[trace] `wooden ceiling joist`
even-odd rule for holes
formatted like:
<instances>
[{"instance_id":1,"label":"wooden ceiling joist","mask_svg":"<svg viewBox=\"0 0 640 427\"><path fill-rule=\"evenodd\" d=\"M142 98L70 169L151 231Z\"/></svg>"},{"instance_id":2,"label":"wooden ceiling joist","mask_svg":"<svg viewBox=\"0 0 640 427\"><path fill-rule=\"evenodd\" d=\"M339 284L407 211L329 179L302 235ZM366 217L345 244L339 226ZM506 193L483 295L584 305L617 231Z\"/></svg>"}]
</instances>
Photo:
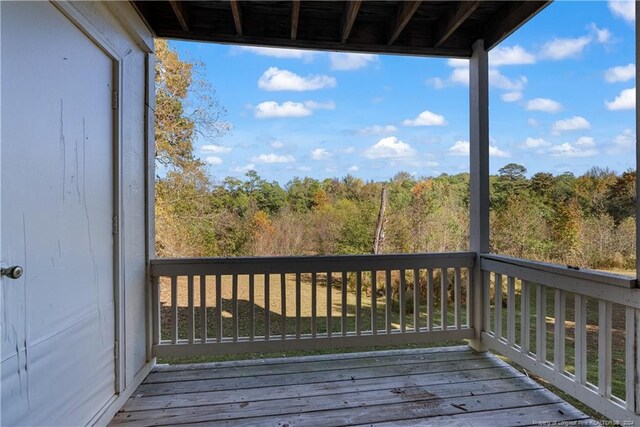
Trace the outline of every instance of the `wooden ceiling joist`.
<instances>
[{"instance_id":1,"label":"wooden ceiling joist","mask_svg":"<svg viewBox=\"0 0 640 427\"><path fill-rule=\"evenodd\" d=\"M353 1L347 1L343 14L341 26L341 43L346 43L352 30L354 24L359 10L362 3L362 0L355 0Z\"/></svg>"},{"instance_id":2,"label":"wooden ceiling joist","mask_svg":"<svg viewBox=\"0 0 640 427\"><path fill-rule=\"evenodd\" d=\"M181 27L185 32L189 32L188 13L187 9L184 3L180 1L169 1L171 7Z\"/></svg>"},{"instance_id":3,"label":"wooden ceiling joist","mask_svg":"<svg viewBox=\"0 0 640 427\"><path fill-rule=\"evenodd\" d=\"M300 7L300 0L292 0L291 21L291 40L296 40L297 38L298 25L299 21Z\"/></svg>"},{"instance_id":4,"label":"wooden ceiling joist","mask_svg":"<svg viewBox=\"0 0 640 427\"><path fill-rule=\"evenodd\" d=\"M460 1L455 6L455 11L442 19L434 32L435 47L441 47L451 36L473 13L480 6L481 2L479 1Z\"/></svg>"},{"instance_id":5,"label":"wooden ceiling joist","mask_svg":"<svg viewBox=\"0 0 640 427\"><path fill-rule=\"evenodd\" d=\"M397 39L409 22L422 3L422 1L401 1L398 7L396 15L391 27L390 36L387 42L387 45L392 45Z\"/></svg>"},{"instance_id":6,"label":"wooden ceiling joist","mask_svg":"<svg viewBox=\"0 0 640 427\"><path fill-rule=\"evenodd\" d=\"M157 1L133 0L131 3L155 37L256 46L267 46L284 48L444 57L470 58L475 41L483 39L485 48L489 50L549 4L551 0L413 1L392 0L378 1L357 0L335 1L313 1L291 0L285 1L243 0Z\"/></svg>"},{"instance_id":7,"label":"wooden ceiling joist","mask_svg":"<svg viewBox=\"0 0 640 427\"><path fill-rule=\"evenodd\" d=\"M506 7L499 10L483 27L483 32L487 35L484 37L486 49L491 49L507 37L521 25L528 21L532 17L552 2L551 0L543 1L527 1L511 3L509 1Z\"/></svg>"},{"instance_id":8,"label":"wooden ceiling joist","mask_svg":"<svg viewBox=\"0 0 640 427\"><path fill-rule=\"evenodd\" d=\"M236 32L238 36L243 36L242 18L242 14L239 2L236 0L230 0L230 3Z\"/></svg>"}]
</instances>

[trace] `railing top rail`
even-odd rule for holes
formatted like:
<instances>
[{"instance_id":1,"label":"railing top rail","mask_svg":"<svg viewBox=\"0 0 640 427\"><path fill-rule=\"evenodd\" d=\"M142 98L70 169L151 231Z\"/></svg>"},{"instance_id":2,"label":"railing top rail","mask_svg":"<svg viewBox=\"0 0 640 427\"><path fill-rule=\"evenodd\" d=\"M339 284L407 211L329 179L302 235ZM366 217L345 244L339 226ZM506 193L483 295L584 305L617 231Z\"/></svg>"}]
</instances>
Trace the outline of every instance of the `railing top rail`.
<instances>
[{"instance_id":1,"label":"railing top rail","mask_svg":"<svg viewBox=\"0 0 640 427\"><path fill-rule=\"evenodd\" d=\"M376 271L421 268L438 268L473 267L476 255L472 252L451 252L443 253L400 254L366 255L312 256L243 257L197 258L167 258L151 260L151 273L155 276L213 274L266 274L356 271Z\"/></svg>"},{"instance_id":2,"label":"railing top rail","mask_svg":"<svg viewBox=\"0 0 640 427\"><path fill-rule=\"evenodd\" d=\"M595 270L578 268L530 260L495 254L481 254L482 259L492 260L538 270L569 277L588 280L594 282L600 282L604 284L619 286L627 288L633 288L637 287L637 279L632 277Z\"/></svg>"},{"instance_id":3,"label":"railing top rail","mask_svg":"<svg viewBox=\"0 0 640 427\"><path fill-rule=\"evenodd\" d=\"M480 261L482 270L506 275L530 282L600 300L640 309L640 289L636 288L636 279L588 270L574 270L548 264L495 255L482 255Z\"/></svg>"}]
</instances>

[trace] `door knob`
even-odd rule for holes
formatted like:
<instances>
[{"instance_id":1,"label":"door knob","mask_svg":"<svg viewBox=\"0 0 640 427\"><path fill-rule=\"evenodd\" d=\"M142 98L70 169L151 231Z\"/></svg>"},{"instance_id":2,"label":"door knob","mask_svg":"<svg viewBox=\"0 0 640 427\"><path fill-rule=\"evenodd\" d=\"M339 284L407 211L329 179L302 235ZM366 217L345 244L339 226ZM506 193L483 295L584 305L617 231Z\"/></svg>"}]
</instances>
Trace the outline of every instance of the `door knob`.
<instances>
[{"instance_id":1,"label":"door knob","mask_svg":"<svg viewBox=\"0 0 640 427\"><path fill-rule=\"evenodd\" d=\"M17 279L21 277L24 271L22 267L20 266L14 266L6 268L1 268L0 271L0 276L5 276L11 279Z\"/></svg>"}]
</instances>

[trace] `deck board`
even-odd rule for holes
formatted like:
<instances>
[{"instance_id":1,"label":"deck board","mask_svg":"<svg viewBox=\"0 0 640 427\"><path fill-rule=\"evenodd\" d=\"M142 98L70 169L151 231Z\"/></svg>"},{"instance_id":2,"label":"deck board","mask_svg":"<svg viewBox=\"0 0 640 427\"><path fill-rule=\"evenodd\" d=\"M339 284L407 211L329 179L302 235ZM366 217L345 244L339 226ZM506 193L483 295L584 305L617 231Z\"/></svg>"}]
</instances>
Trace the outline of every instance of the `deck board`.
<instances>
[{"instance_id":1,"label":"deck board","mask_svg":"<svg viewBox=\"0 0 640 427\"><path fill-rule=\"evenodd\" d=\"M271 359L267 362L254 361L191 365L181 370L179 365L158 367L147 378L112 421L111 425L143 426L192 424L203 425L275 425L281 426L394 425L474 425L481 419L483 424L504 425L524 425L540 422L584 420L588 417L530 379L489 353L476 354L467 347L317 356L310 358Z\"/></svg>"}]
</instances>

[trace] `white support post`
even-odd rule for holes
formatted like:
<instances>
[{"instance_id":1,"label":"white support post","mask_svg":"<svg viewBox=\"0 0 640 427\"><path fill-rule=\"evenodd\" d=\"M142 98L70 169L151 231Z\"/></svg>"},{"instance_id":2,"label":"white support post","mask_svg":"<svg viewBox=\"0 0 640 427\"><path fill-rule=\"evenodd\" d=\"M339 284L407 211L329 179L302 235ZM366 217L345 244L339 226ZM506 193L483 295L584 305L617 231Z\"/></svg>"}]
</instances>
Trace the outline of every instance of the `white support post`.
<instances>
[{"instance_id":1,"label":"white support post","mask_svg":"<svg viewBox=\"0 0 640 427\"><path fill-rule=\"evenodd\" d=\"M489 123L488 92L488 54L485 49L483 40L479 40L474 43L470 63L470 95L469 99L470 111L470 238L469 245L471 251L476 253L476 262L473 275L472 300L472 326L475 330L475 338L469 341L469 345L477 351L486 351L486 347L481 341L481 335L486 326L483 322L483 294L483 286L488 286L488 283L483 283L483 277L480 267L480 254L489 252L489 134L488 127Z\"/></svg>"}]
</instances>

